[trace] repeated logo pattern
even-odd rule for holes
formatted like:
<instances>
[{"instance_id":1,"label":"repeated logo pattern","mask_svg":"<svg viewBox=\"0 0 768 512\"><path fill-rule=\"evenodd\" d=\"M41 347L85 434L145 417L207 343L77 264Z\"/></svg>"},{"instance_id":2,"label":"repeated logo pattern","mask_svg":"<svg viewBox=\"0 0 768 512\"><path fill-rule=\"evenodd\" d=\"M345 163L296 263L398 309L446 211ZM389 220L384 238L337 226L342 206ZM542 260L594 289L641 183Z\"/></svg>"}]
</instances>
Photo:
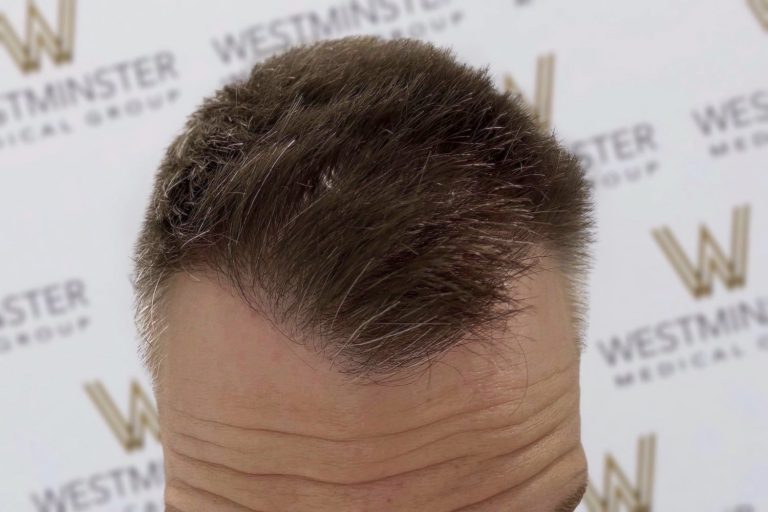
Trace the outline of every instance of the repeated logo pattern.
<instances>
[{"instance_id":1,"label":"repeated logo pattern","mask_svg":"<svg viewBox=\"0 0 768 512\"><path fill-rule=\"evenodd\" d=\"M697 257L695 265L683 249L669 227L664 227L653 231L653 236L691 294L698 299L711 295L715 277L719 277L724 285L729 289L743 287L746 283L748 240L749 206L745 205L734 209L733 213L729 256L707 226L700 225Z\"/></svg>"},{"instance_id":2,"label":"repeated logo pattern","mask_svg":"<svg viewBox=\"0 0 768 512\"><path fill-rule=\"evenodd\" d=\"M633 407L632 389L681 392L683 380L716 378L718 385L749 380L749 363L768 354L768 298L758 286L765 246L758 246L759 201L752 192L755 161L761 167L768 144L768 92L764 79L731 83L714 76L711 81L685 81L687 70L671 70L660 55L633 75L626 64L643 56L644 41L629 38L614 50L603 45L595 57L611 57L590 68L598 73L574 73L559 63L583 62L589 47L578 48L578 38L538 37L535 30L526 31L527 22L547 13L537 0L504 3L521 16L518 52L492 63L495 69L535 68L533 81L502 73L500 86L522 100L535 116L543 132L550 133L570 118L566 143L582 162L596 188L618 191L600 206L601 221L614 214L629 227L617 242L652 246L671 290L686 300L655 318L639 313L628 326L607 318L615 307L644 308L669 289L619 290L628 296L598 311L590 363L599 362L584 383L601 389L600 399ZM336 0L320 5L302 0L289 9L240 7L244 17L224 20L215 33L195 33L177 47L175 41L150 44L140 56L116 50L108 62L83 58L59 73L57 67L73 62L78 26L97 23L84 11L72 0L12 0L24 6L14 13L0 7L0 78L18 78L18 84L0 86L0 150L9 157L0 166L10 192L4 199L25 201L0 210L5 219L35 220L34 203L44 204L47 211L73 216L64 252L97 245L64 201L89 202L88 165L92 162L98 173L114 172L98 154L83 156L84 195L56 202L41 200L49 174L68 172L55 161L24 162L35 144L65 136L77 144L92 140L109 147L110 137L125 137L127 153L161 151L149 141L168 136L167 130L146 123L117 125L115 121L152 113L162 124L178 100L203 93L189 76L214 77L206 87L246 76L252 64L290 46L355 33L375 33L384 37L420 37L470 52L486 43L482 34L465 29L485 22L496 38L508 32L507 21L477 20L473 3L454 0L379 0L368 2ZM0 493L0 510L9 498L38 510L161 510L160 500L151 493L162 489L162 461L158 413L149 390L135 380L120 394L100 381L88 382L82 398L81 379L66 381L57 373L61 389L76 390L93 414L79 419L112 443L116 452L78 473L63 467L47 481L12 480ZM53 276L78 276L57 282L37 279L56 255L44 241L50 234L41 229L39 246L4 235L4 242L30 260L28 269L5 266L14 283L0 286L0 365L28 364L30 379L44 379L59 366L64 351L89 351L101 338L111 304L107 284L126 269L117 265L107 271L66 268ZM648 512L676 497L654 495L657 434L639 438L636 458L606 454L600 479L590 482L581 510L592 512ZM665 208L664 200L652 203L658 186L687 172L684 144L694 134L706 150L693 154L698 170L709 165L706 177L690 175L690 186L707 185L710 178L744 181L738 201L711 205L691 200L691 209L704 224L690 230L668 215L660 226L647 225L635 198L649 199L649 208ZM667 98L653 89L651 79L633 91L633 80L660 71L665 79L678 73L697 107L686 121L685 107L656 110L656 102ZM768 0L745 0L726 14L749 25L748 37L768 35ZM711 507L712 512L756 512L754 496L729 496ZM599 254L597 264L611 266L618 274L637 265L623 244L610 260ZM31 465L47 464L7 445L0 458ZM57 428L40 444L53 453L71 440ZM735 32L728 51L748 62L760 48L743 48ZM137 190L148 184L152 168L135 169L135 181L125 183ZM15 187L14 174L35 173L37 188ZM621 107L610 111L591 90L608 90ZM585 427L594 440L605 422L586 414ZM137 372L138 361L121 361L108 370ZM661 437L672 418L654 418L653 429ZM741 291L750 286L727 303L720 301L719 290ZM130 131L140 125L157 131L144 139ZM647 21L655 37L665 37L662 27L653 28L652 7ZM88 374L89 358L80 356L81 374ZM745 476L750 468L737 461L733 468ZM636 427L625 424L608 430L634 432ZM678 190L672 190L671 201L687 200ZM195 66L205 66L205 73L185 74ZM579 8L600 12L596 1ZM686 26L682 30L696 34L702 27ZM702 53L698 66L714 59ZM133 332L117 333L134 343ZM727 412L730 404L712 403ZM78 42L78 54L90 50ZM29 271L28 281L15 277Z\"/></svg>"},{"instance_id":3,"label":"repeated logo pattern","mask_svg":"<svg viewBox=\"0 0 768 512\"><path fill-rule=\"evenodd\" d=\"M115 436L127 453L144 447L147 431L159 441L160 437L160 430L157 412L149 393L144 390L138 381L133 380L130 387L128 413L123 414L104 385L98 380L85 385L86 392L105 420Z\"/></svg>"},{"instance_id":4,"label":"repeated logo pattern","mask_svg":"<svg viewBox=\"0 0 768 512\"><path fill-rule=\"evenodd\" d=\"M39 70L43 53L47 53L55 64L70 62L73 57L75 26L75 0L59 0L58 16L56 25L57 31L53 29L51 24L43 15L40 9L33 1L29 1L27 6L25 31L23 37L13 27L5 15L0 12L0 45L4 45L13 61L24 74Z\"/></svg>"},{"instance_id":5,"label":"repeated logo pattern","mask_svg":"<svg viewBox=\"0 0 768 512\"><path fill-rule=\"evenodd\" d=\"M535 84L534 93L532 101L526 101L529 108L535 115L543 132L549 132L552 127L552 110L554 91L555 65L555 57L553 53L540 56L537 60ZM519 96L524 96L520 88L513 78L511 74L504 74L504 87L507 91Z\"/></svg>"},{"instance_id":6,"label":"repeated logo pattern","mask_svg":"<svg viewBox=\"0 0 768 512\"><path fill-rule=\"evenodd\" d=\"M637 447L637 459L634 480L630 479L629 474L611 454L606 455L603 471L602 492L590 483L584 498L584 503L590 512L651 512L653 494L656 447L656 436L652 434L639 439Z\"/></svg>"}]
</instances>

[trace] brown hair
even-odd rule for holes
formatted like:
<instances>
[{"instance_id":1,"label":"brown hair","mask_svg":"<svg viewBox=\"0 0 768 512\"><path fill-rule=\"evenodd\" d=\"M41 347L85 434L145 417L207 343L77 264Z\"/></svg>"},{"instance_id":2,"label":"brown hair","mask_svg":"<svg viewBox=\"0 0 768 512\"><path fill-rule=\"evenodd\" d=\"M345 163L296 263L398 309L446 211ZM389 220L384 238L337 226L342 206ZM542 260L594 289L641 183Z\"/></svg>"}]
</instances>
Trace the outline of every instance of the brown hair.
<instances>
[{"instance_id":1,"label":"brown hair","mask_svg":"<svg viewBox=\"0 0 768 512\"><path fill-rule=\"evenodd\" d=\"M589 189L579 162L550 135L540 132L531 114L517 99L495 89L486 71L458 63L449 51L418 40L383 40L372 37L351 37L298 47L254 66L247 80L226 85L201 103L164 154L135 250L136 325L145 341L143 355L153 374L159 369L158 337L163 327L161 307L169 275L196 268L215 272L250 305L296 340L339 361L342 374L376 377L416 367L467 340L484 340L483 330L499 325L523 306L509 293L509 284L534 267L534 248L553 254L574 290L586 271L591 222Z\"/></svg>"}]
</instances>

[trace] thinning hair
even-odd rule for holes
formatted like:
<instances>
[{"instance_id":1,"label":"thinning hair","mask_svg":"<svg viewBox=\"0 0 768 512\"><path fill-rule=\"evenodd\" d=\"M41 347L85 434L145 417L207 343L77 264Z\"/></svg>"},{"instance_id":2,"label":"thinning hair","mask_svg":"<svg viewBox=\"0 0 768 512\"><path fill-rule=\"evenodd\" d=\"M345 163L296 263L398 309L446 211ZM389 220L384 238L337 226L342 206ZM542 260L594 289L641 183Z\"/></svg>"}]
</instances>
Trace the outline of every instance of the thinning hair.
<instances>
[{"instance_id":1,"label":"thinning hair","mask_svg":"<svg viewBox=\"0 0 768 512\"><path fill-rule=\"evenodd\" d=\"M542 133L529 109L516 97L496 90L486 70L460 64L449 50L409 39L387 41L373 37L349 37L295 48L255 65L247 79L225 85L203 101L165 152L134 251L135 319L143 342L143 359L155 376L162 362L163 307L170 277L182 271L209 270L293 340L330 357L342 374L374 378L413 369L468 340L481 340L524 306L510 292L510 285L534 268L536 251L552 254L566 277L578 319L580 285L588 265L592 221L589 187L577 159L563 148L552 134Z\"/></svg>"}]
</instances>

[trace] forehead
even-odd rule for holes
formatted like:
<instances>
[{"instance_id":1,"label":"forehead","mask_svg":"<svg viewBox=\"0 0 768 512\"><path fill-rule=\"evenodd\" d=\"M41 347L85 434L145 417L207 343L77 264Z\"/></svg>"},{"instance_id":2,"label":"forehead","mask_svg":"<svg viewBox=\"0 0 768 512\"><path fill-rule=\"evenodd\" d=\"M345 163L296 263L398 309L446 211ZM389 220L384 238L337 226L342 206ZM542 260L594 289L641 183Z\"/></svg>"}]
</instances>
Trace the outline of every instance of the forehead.
<instances>
[{"instance_id":1,"label":"forehead","mask_svg":"<svg viewBox=\"0 0 768 512\"><path fill-rule=\"evenodd\" d=\"M209 393L226 393L230 402L240 400L266 407L263 416L268 416L270 405L286 403L286 399L297 406L293 412L300 415L302 407L316 422L341 423L338 428L348 428L350 416L361 415L358 427L364 429L365 419L381 415L386 422L388 416L411 406L421 406L423 419L443 413L471 402L475 404L520 396L529 384L572 362L578 351L562 276L555 271L545 270L529 276L516 287L528 309L509 321L506 331L489 332L490 338L482 343L456 347L422 372L386 385L351 383L332 368L330 361L291 340L282 329L249 308L233 293L209 275L178 273L170 282L166 314L168 326L162 339L166 374L161 381L172 385L172 379L195 379L189 385L204 384Z\"/></svg>"},{"instance_id":2,"label":"forehead","mask_svg":"<svg viewBox=\"0 0 768 512\"><path fill-rule=\"evenodd\" d=\"M329 362L292 341L267 320L251 311L235 296L208 276L177 274L170 286L166 313L168 326L162 338L164 360L157 391L165 442L182 452L195 452L244 474L282 474L354 487L377 481L379 492L414 482L410 475L433 480L446 497L479 478L463 495L489 493L497 488L531 480L531 472L542 471L565 453L571 453L578 442L578 352L562 277L553 271L542 271L527 278L518 288L530 309L510 321L507 331L495 333L488 343L454 348L426 370L400 382L386 385L350 383L328 366Z\"/></svg>"}]
</instances>

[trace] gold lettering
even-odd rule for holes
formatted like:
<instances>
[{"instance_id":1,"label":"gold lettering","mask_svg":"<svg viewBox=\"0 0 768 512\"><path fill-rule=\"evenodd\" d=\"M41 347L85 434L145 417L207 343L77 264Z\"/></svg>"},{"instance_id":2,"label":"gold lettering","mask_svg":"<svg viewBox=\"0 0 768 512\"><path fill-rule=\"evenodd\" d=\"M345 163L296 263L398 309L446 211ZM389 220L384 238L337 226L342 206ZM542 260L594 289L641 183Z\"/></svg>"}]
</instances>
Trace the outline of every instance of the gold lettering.
<instances>
[{"instance_id":1,"label":"gold lettering","mask_svg":"<svg viewBox=\"0 0 768 512\"><path fill-rule=\"evenodd\" d=\"M143 448L146 431L149 430L159 442L160 436L159 422L157 412L152 400L137 381L131 382L128 416L124 416L118 408L103 384L97 381L85 385L87 393L125 450L129 452Z\"/></svg>"},{"instance_id":2,"label":"gold lettering","mask_svg":"<svg viewBox=\"0 0 768 512\"><path fill-rule=\"evenodd\" d=\"M730 258L726 256L721 246L705 225L699 227L698 260L695 266L685 253L669 228L665 227L653 231L653 236L694 298L701 298L711 294L714 278L717 274L728 289L738 288L744 286L746 279L748 240L749 206L745 205L734 209L732 218Z\"/></svg>"},{"instance_id":3,"label":"gold lettering","mask_svg":"<svg viewBox=\"0 0 768 512\"><path fill-rule=\"evenodd\" d=\"M603 477L603 494L601 495L590 482L584 497L584 503L590 512L650 512L653 492L655 453L655 435L649 435L638 440L635 485L631 483L625 472L611 454L606 455Z\"/></svg>"},{"instance_id":4,"label":"gold lettering","mask_svg":"<svg viewBox=\"0 0 768 512\"><path fill-rule=\"evenodd\" d=\"M552 111L554 84L555 56L552 53L538 57L537 63L535 87L533 102L526 101L528 107L536 117L542 131L549 132L552 127ZM516 83L511 75L507 74L504 78L504 86L505 90L519 96L523 96L521 90Z\"/></svg>"},{"instance_id":5,"label":"gold lettering","mask_svg":"<svg viewBox=\"0 0 768 512\"><path fill-rule=\"evenodd\" d=\"M0 44L4 44L12 58L22 72L28 73L39 69L42 53L46 52L55 64L59 64L71 61L73 55L75 15L75 0L59 0L58 23L58 33L54 32L36 4L31 0L27 3L25 35L24 41L13 28L5 15L0 14Z\"/></svg>"}]
</instances>

